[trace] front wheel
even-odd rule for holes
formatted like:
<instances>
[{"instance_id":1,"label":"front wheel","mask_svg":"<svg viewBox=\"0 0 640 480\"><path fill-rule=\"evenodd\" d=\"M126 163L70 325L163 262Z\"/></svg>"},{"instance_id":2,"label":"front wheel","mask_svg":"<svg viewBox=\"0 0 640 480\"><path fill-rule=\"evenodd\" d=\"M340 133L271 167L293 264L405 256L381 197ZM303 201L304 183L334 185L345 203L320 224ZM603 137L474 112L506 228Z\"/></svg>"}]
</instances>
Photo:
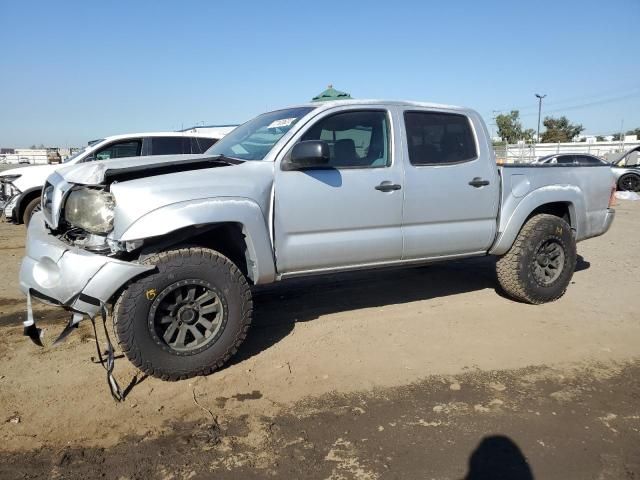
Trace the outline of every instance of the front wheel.
<instances>
[{"instance_id":1,"label":"front wheel","mask_svg":"<svg viewBox=\"0 0 640 480\"><path fill-rule=\"evenodd\" d=\"M144 263L156 265L157 271L129 285L119 298L114 308L114 323L119 342L125 354L134 365L147 374L166 380L177 380L208 374L223 366L234 353L245 338L252 319L252 300L250 288L243 274L231 261L219 253L205 248L185 248L156 254L146 259Z\"/></svg>"},{"instance_id":2,"label":"front wheel","mask_svg":"<svg viewBox=\"0 0 640 480\"><path fill-rule=\"evenodd\" d=\"M40 197L31 200L25 207L23 215L22 222L28 227L33 214L40 210L40 206L41 202Z\"/></svg>"},{"instance_id":3,"label":"front wheel","mask_svg":"<svg viewBox=\"0 0 640 480\"><path fill-rule=\"evenodd\" d=\"M510 296L518 300L533 304L540 304L556 300L564 294L575 269L577 258L575 238L568 223L559 217L547 214L539 214L529 219L520 232L510 250L498 260L496 265L498 281L505 292Z\"/></svg>"}]
</instances>

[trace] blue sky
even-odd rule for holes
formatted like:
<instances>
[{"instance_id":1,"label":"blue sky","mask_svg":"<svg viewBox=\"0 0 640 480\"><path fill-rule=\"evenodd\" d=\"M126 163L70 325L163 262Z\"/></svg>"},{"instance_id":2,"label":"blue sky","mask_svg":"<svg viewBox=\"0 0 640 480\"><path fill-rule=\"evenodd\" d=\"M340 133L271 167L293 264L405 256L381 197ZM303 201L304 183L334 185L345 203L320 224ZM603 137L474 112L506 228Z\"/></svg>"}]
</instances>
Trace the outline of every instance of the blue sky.
<instances>
[{"instance_id":1,"label":"blue sky","mask_svg":"<svg viewBox=\"0 0 640 480\"><path fill-rule=\"evenodd\" d=\"M85 144L90 139L111 134L187 127L202 121L208 124L240 123L265 110L306 101L330 84L359 98L409 99L465 105L479 110L490 124L493 111L520 107L526 127L535 127L537 117L535 93L547 94L543 110L583 124L591 134L605 134L619 130L623 119L625 130L640 127L640 0L582 1L370 1L171 1L136 1L120 2L0 0L0 146L26 146L36 143L64 146Z\"/></svg>"}]
</instances>

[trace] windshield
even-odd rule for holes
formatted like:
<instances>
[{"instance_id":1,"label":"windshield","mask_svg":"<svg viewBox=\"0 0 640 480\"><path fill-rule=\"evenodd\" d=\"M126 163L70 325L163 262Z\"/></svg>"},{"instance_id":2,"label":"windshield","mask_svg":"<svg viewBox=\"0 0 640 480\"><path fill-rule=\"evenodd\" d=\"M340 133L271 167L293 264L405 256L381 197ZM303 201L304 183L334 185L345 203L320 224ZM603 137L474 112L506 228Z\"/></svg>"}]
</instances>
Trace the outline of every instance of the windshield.
<instances>
[{"instance_id":1,"label":"windshield","mask_svg":"<svg viewBox=\"0 0 640 480\"><path fill-rule=\"evenodd\" d=\"M73 160L77 158L84 153L91 147L89 146L88 146L84 148L71 155L65 159L63 163L68 163Z\"/></svg>"},{"instance_id":2,"label":"windshield","mask_svg":"<svg viewBox=\"0 0 640 480\"><path fill-rule=\"evenodd\" d=\"M268 153L278 141L283 136L304 116L316 107L300 107L271 112L260 115L235 129L211 147L205 154L210 155L222 155L243 160L263 160Z\"/></svg>"}]
</instances>

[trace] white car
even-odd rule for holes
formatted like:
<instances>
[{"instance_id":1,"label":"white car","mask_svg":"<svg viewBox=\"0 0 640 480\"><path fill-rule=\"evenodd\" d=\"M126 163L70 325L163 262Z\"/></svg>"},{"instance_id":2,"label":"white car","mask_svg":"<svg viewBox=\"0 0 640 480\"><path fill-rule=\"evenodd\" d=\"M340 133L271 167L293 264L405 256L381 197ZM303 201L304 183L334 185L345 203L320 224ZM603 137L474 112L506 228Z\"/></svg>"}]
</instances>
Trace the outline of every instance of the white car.
<instances>
[{"instance_id":1,"label":"white car","mask_svg":"<svg viewBox=\"0 0 640 480\"><path fill-rule=\"evenodd\" d=\"M201 154L207 150L234 127L225 127L205 134L180 132L156 132L116 135L89 142L87 147L68 158L62 164L30 166L1 171L0 176L0 213L4 212L5 219L14 223L23 223L28 224L32 214L39 206L41 191L47 177L59 168L90 161L97 161L115 158L156 155Z\"/></svg>"}]
</instances>

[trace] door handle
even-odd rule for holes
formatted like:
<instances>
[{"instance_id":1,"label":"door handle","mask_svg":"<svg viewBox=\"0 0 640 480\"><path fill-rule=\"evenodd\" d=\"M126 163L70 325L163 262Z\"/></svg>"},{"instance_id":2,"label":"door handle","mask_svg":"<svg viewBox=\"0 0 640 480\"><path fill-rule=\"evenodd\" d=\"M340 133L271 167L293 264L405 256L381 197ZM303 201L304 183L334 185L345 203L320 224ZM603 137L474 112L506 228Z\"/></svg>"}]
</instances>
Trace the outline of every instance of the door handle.
<instances>
[{"instance_id":1,"label":"door handle","mask_svg":"<svg viewBox=\"0 0 640 480\"><path fill-rule=\"evenodd\" d=\"M489 185L491 181L481 179L480 177L474 177L468 184L476 188L480 188L480 187Z\"/></svg>"},{"instance_id":2,"label":"door handle","mask_svg":"<svg viewBox=\"0 0 640 480\"><path fill-rule=\"evenodd\" d=\"M379 185L375 186L375 189L383 192L387 192L399 190L401 189L401 185L397 184L393 184L392 182L388 181L384 181L379 184Z\"/></svg>"}]
</instances>

